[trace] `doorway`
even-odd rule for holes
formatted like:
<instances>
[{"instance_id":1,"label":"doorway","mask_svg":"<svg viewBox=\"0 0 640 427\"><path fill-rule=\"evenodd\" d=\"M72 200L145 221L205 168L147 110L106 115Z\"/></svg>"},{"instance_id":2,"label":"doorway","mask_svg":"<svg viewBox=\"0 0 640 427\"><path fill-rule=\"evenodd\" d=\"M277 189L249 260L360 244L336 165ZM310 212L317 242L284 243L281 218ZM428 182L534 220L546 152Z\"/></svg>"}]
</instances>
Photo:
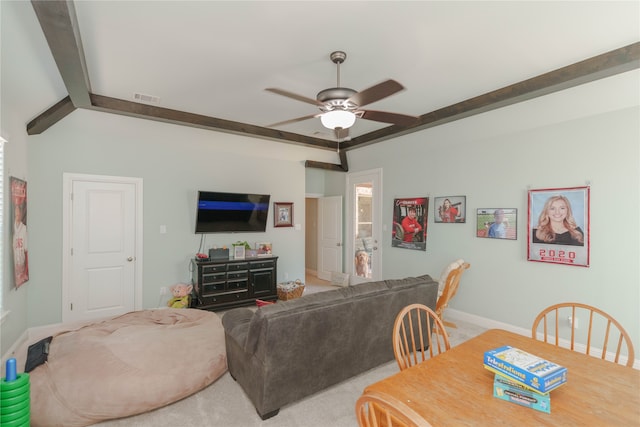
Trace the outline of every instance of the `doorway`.
<instances>
[{"instance_id":1,"label":"doorway","mask_svg":"<svg viewBox=\"0 0 640 427\"><path fill-rule=\"evenodd\" d=\"M343 238L342 211L342 196L332 196L324 197L320 195L316 196L307 195L305 199L306 216L305 221L306 225L305 234L305 272L308 279L317 279L321 282L333 281L333 273L343 273L344 246L342 242Z\"/></svg>"},{"instance_id":2,"label":"doorway","mask_svg":"<svg viewBox=\"0 0 640 427\"><path fill-rule=\"evenodd\" d=\"M349 274L364 279L380 280L382 276L381 249L381 229L380 225L382 216L381 204L382 196L382 169L377 169L355 173L347 174L347 218L348 216L347 227L346 252L353 255L346 258L354 261L349 262Z\"/></svg>"},{"instance_id":3,"label":"doorway","mask_svg":"<svg viewBox=\"0 0 640 427\"><path fill-rule=\"evenodd\" d=\"M142 308L142 180L138 178L116 177L73 174L63 174L63 250L62 317L63 323L88 320L118 315Z\"/></svg>"}]
</instances>

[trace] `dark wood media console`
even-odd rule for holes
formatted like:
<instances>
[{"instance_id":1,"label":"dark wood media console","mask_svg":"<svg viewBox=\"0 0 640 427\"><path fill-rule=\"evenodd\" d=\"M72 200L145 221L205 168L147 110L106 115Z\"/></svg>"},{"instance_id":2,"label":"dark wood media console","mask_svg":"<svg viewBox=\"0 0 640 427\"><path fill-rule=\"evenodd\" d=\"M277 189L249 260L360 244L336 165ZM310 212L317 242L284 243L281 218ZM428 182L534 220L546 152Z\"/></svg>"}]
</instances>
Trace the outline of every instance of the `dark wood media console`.
<instances>
[{"instance_id":1,"label":"dark wood media console","mask_svg":"<svg viewBox=\"0 0 640 427\"><path fill-rule=\"evenodd\" d=\"M267 300L277 300L277 256L255 258L199 261L201 260L192 259L192 282L194 289L191 307L214 311L237 306L253 304L256 299Z\"/></svg>"}]
</instances>

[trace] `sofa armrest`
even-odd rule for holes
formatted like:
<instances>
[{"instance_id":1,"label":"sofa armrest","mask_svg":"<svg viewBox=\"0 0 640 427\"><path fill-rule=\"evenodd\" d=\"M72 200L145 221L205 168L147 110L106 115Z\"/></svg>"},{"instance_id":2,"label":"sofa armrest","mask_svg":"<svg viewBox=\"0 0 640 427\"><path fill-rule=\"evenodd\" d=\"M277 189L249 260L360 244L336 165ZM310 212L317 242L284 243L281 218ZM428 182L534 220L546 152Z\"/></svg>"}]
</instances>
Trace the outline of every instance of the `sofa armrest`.
<instances>
[{"instance_id":1,"label":"sofa armrest","mask_svg":"<svg viewBox=\"0 0 640 427\"><path fill-rule=\"evenodd\" d=\"M222 323L226 334L235 341L244 349L251 321L255 313L251 310L247 308L236 308L238 309L233 309L224 314L222 318Z\"/></svg>"}]
</instances>

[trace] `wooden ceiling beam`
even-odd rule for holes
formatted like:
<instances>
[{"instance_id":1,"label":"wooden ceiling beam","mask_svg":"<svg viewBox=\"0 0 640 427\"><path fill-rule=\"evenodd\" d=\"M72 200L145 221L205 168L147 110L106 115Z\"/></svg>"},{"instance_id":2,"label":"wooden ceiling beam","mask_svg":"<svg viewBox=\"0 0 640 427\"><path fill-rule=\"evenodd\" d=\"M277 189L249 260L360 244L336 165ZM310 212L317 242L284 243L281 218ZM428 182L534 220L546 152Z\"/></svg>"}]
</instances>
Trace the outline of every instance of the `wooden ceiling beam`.
<instances>
[{"instance_id":1,"label":"wooden ceiling beam","mask_svg":"<svg viewBox=\"0 0 640 427\"><path fill-rule=\"evenodd\" d=\"M341 163L340 165L336 164L329 163L310 160L305 161L305 168L312 168L342 172L348 172L349 168L348 167L346 152L344 151L339 151L339 156Z\"/></svg>"},{"instance_id":2,"label":"wooden ceiling beam","mask_svg":"<svg viewBox=\"0 0 640 427\"><path fill-rule=\"evenodd\" d=\"M323 139L310 137L294 133L232 121L160 107L123 100L95 94L90 94L91 104L89 109L103 112L123 115L133 117L198 128L256 137L306 146L322 149L334 150L338 147L336 142Z\"/></svg>"},{"instance_id":3,"label":"wooden ceiling beam","mask_svg":"<svg viewBox=\"0 0 640 427\"><path fill-rule=\"evenodd\" d=\"M70 96L66 96L66 97L36 117L27 124L27 135L33 135L40 134L75 110L76 108L71 100Z\"/></svg>"},{"instance_id":4,"label":"wooden ceiling beam","mask_svg":"<svg viewBox=\"0 0 640 427\"><path fill-rule=\"evenodd\" d=\"M443 108L420 116L419 120L413 125L408 127L390 126L353 138L349 141L341 143L341 148L346 151L440 125L482 113L539 97L635 69L640 68L640 42L631 44L582 61L549 72Z\"/></svg>"},{"instance_id":5,"label":"wooden ceiling beam","mask_svg":"<svg viewBox=\"0 0 640 427\"><path fill-rule=\"evenodd\" d=\"M81 38L73 1L55 0L33 0L31 2L68 93L75 108L90 107L89 95L91 88Z\"/></svg>"}]
</instances>

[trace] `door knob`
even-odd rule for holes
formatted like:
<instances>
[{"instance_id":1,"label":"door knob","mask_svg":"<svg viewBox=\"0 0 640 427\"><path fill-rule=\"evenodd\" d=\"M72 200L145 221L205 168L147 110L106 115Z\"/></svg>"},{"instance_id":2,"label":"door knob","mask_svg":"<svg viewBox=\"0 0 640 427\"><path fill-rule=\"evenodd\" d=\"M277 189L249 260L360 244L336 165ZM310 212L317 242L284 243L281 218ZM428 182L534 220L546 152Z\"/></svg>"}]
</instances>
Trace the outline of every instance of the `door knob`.
<instances>
[{"instance_id":1,"label":"door knob","mask_svg":"<svg viewBox=\"0 0 640 427\"><path fill-rule=\"evenodd\" d=\"M133 257L128 257L127 260L128 262L132 262L133 261Z\"/></svg>"}]
</instances>

